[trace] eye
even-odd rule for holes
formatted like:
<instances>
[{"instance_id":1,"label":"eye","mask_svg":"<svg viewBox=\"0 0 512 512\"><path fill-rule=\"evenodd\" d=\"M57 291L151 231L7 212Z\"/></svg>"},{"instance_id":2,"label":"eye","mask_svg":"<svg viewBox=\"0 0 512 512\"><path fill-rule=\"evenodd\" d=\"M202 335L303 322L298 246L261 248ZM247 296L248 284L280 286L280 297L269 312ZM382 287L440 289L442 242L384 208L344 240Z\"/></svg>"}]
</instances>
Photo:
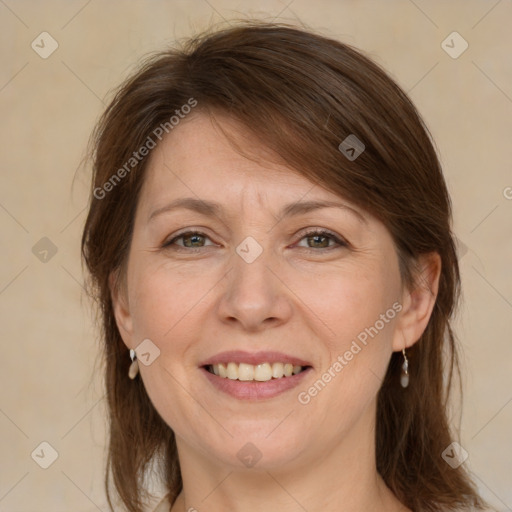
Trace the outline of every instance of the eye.
<instances>
[{"instance_id":1,"label":"eye","mask_svg":"<svg viewBox=\"0 0 512 512\"><path fill-rule=\"evenodd\" d=\"M171 248L171 246L176 245L179 247L175 250L183 250L178 248L180 247L187 249L200 249L206 245L202 245L205 240L210 238L206 234L198 231L187 231L179 234L170 240L164 243L162 247L165 248ZM184 244L176 244L177 240L182 240ZM214 243L209 245L215 245Z\"/></svg>"},{"instance_id":2,"label":"eye","mask_svg":"<svg viewBox=\"0 0 512 512\"><path fill-rule=\"evenodd\" d=\"M163 244L161 248L175 249L173 250L192 252L199 250L209 245L216 245L214 244L205 244L206 240L211 240L205 233L198 231L187 231L179 234ZM305 233L300 240L306 240L307 245L306 249L317 253L319 249L334 249L337 247L347 247L348 244L333 233L324 229L315 229ZM181 240L181 244L176 243Z\"/></svg>"},{"instance_id":3,"label":"eye","mask_svg":"<svg viewBox=\"0 0 512 512\"><path fill-rule=\"evenodd\" d=\"M345 241L341 240L338 236L331 232L327 230L322 229L318 230L312 230L304 234L301 240L306 240L308 246L305 248L315 251L318 249L334 249L337 245L341 247L347 247L348 245ZM330 245L330 241L334 241L334 245ZM314 245L310 245L310 243Z\"/></svg>"}]
</instances>

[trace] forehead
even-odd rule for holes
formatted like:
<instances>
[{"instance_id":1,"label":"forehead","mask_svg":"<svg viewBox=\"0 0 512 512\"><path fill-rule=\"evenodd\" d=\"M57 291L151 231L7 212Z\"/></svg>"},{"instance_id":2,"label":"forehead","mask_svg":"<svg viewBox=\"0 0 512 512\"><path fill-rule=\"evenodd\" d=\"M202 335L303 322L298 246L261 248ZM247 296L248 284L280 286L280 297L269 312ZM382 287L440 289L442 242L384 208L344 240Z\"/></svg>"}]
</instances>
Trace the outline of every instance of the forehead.
<instances>
[{"instance_id":1,"label":"forehead","mask_svg":"<svg viewBox=\"0 0 512 512\"><path fill-rule=\"evenodd\" d=\"M214 119L205 113L194 113L183 121L159 143L150 156L141 198L141 208L154 207L180 197L207 198L215 202L230 204L239 209L253 204L257 207L266 207L304 200L321 200L340 201L340 196L318 185L285 164L279 156L272 153L260 143L242 126L231 118L216 115Z\"/></svg>"},{"instance_id":2,"label":"forehead","mask_svg":"<svg viewBox=\"0 0 512 512\"><path fill-rule=\"evenodd\" d=\"M188 117L162 140L151 156L148 167L147 181L162 179L168 182L170 177L176 181L186 176L188 181L206 187L226 186L226 182L240 185L259 184L264 185L270 179L275 184L280 183L297 186L313 185L310 181L285 165L278 155L272 153L252 137L244 127L229 117L216 115L214 119L204 112Z\"/></svg>"}]
</instances>

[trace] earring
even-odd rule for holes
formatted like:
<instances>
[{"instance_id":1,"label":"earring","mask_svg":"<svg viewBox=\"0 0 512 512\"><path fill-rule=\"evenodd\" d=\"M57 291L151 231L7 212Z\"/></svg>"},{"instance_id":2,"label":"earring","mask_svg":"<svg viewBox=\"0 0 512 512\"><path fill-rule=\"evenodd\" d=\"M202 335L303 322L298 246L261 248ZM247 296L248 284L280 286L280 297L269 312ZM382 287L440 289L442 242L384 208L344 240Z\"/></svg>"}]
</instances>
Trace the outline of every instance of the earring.
<instances>
[{"instance_id":1,"label":"earring","mask_svg":"<svg viewBox=\"0 0 512 512\"><path fill-rule=\"evenodd\" d=\"M136 354L134 349L130 349L130 357L132 361L131 365L130 365L128 374L129 378L133 380L137 375L139 371L139 369L138 362L136 358Z\"/></svg>"},{"instance_id":2,"label":"earring","mask_svg":"<svg viewBox=\"0 0 512 512\"><path fill-rule=\"evenodd\" d=\"M400 383L403 388L404 388L408 387L409 383L408 362L408 360L406 356L405 349L402 350L404 361L402 365L402 371L400 379Z\"/></svg>"}]
</instances>

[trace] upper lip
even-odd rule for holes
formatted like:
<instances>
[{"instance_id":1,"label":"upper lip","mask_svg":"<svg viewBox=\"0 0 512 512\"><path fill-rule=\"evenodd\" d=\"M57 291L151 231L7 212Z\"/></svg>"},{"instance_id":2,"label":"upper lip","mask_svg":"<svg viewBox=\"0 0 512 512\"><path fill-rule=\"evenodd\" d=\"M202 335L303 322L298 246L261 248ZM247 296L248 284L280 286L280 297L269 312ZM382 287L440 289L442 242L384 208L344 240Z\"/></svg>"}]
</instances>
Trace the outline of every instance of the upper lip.
<instances>
[{"instance_id":1,"label":"upper lip","mask_svg":"<svg viewBox=\"0 0 512 512\"><path fill-rule=\"evenodd\" d=\"M219 353L202 362L199 366L205 366L224 363L234 362L238 364L243 363L254 365L265 363L271 363L280 362L285 364L289 363L295 366L311 366L311 364L299 358L281 352L271 351L267 351L249 352L236 350Z\"/></svg>"}]
</instances>

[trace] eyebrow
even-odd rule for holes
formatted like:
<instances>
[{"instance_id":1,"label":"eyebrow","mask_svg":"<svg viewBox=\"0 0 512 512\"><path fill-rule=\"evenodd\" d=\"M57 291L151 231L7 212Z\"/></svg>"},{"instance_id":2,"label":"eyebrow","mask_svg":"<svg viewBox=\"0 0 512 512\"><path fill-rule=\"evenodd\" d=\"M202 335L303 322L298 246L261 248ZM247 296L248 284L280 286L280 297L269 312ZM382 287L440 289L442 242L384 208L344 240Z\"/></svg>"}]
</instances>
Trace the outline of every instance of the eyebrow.
<instances>
[{"instance_id":1,"label":"eyebrow","mask_svg":"<svg viewBox=\"0 0 512 512\"><path fill-rule=\"evenodd\" d=\"M214 216L221 217L223 212L223 207L217 202L190 197L188 198L180 198L172 201L166 205L155 210L148 216L148 223L156 217L160 215L180 208L190 210L206 216ZM280 212L279 218L283 218L305 214L318 209L327 208L339 208L353 213L361 223L368 224L368 220L357 210L346 204L334 201L327 201L314 200L310 201L301 201L285 205Z\"/></svg>"}]
</instances>

